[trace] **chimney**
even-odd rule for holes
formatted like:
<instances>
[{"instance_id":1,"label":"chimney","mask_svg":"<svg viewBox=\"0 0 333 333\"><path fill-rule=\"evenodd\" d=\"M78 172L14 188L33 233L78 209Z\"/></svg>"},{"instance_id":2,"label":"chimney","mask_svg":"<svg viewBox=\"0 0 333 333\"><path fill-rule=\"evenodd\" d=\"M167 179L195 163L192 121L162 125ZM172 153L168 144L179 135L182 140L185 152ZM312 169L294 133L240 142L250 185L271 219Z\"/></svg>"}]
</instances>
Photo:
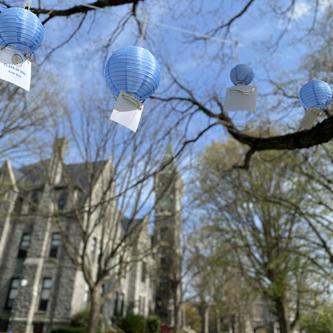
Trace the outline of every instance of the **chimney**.
<instances>
[{"instance_id":1,"label":"chimney","mask_svg":"<svg viewBox=\"0 0 333 333\"><path fill-rule=\"evenodd\" d=\"M67 149L68 143L66 138L56 138L53 143L53 159L55 159L63 161L64 159L65 153Z\"/></svg>"}]
</instances>

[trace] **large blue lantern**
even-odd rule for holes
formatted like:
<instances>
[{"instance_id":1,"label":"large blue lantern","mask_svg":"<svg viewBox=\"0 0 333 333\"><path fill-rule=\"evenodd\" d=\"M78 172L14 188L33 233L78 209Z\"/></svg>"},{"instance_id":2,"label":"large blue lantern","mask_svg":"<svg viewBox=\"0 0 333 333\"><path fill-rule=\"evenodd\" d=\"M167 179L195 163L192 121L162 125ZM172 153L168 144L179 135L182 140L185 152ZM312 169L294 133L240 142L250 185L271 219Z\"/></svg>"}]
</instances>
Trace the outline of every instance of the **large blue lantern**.
<instances>
[{"instance_id":1,"label":"large blue lantern","mask_svg":"<svg viewBox=\"0 0 333 333\"><path fill-rule=\"evenodd\" d=\"M314 109L319 110L324 109L328 107L332 100L332 91L328 83L324 81L318 80L311 80L305 84L300 90L299 95L301 102L305 109Z\"/></svg>"},{"instance_id":2,"label":"large blue lantern","mask_svg":"<svg viewBox=\"0 0 333 333\"><path fill-rule=\"evenodd\" d=\"M44 34L44 28L38 17L29 10L23 8L13 7L11 8L3 9L0 15L0 47L9 47L21 53L30 55L34 53L37 48L41 45Z\"/></svg>"},{"instance_id":3,"label":"large blue lantern","mask_svg":"<svg viewBox=\"0 0 333 333\"><path fill-rule=\"evenodd\" d=\"M254 74L252 68L245 64L239 64L232 68L232 69L230 73L230 78L234 85L249 85L252 81L254 77Z\"/></svg>"},{"instance_id":4,"label":"large blue lantern","mask_svg":"<svg viewBox=\"0 0 333 333\"><path fill-rule=\"evenodd\" d=\"M119 96L120 92L124 92L130 95L142 103L155 92L159 84L160 76L160 67L153 54L144 48L135 46L130 46L118 50L113 53L107 62L105 70L105 74L108 85L116 97Z\"/></svg>"}]
</instances>

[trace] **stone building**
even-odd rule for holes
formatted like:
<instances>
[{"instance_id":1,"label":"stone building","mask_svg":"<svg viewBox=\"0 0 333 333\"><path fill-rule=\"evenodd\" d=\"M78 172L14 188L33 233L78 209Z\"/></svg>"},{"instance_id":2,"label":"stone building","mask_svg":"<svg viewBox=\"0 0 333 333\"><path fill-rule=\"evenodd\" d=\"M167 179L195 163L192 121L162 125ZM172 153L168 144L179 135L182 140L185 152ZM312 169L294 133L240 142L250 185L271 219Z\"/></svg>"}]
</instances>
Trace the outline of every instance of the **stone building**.
<instances>
[{"instance_id":1,"label":"stone building","mask_svg":"<svg viewBox=\"0 0 333 333\"><path fill-rule=\"evenodd\" d=\"M56 139L53 146L53 153L50 159L18 169L13 168L7 160L1 168L0 183L0 332L5 331L9 328L15 333L48 333L54 328L68 325L74 314L87 307L90 295L81 270L74 264L64 246L65 236L81 246L80 231L71 214L67 213L86 202L85 191L93 183L92 191L96 197L103 187L104 182L112 173L111 161L103 161L87 164L64 164L64 156L66 148L66 139ZM180 292L179 273L180 268L179 249L180 207L181 185L175 164L171 163L155 178L155 185L157 205L154 238L150 234L146 220L136 221L140 226L126 255L135 258L140 248L155 246L157 253L146 256L143 260L133 261L126 273L122 275L110 301L103 306L103 318L107 323L115 316L125 315L129 311L146 315L157 311L165 323L177 323L177 318L169 312L177 310ZM87 254L93 265L98 255L97 243L98 231L95 237L91 237ZM122 217L118 227L120 235L128 232L129 222ZM96 177L93 181L89 181L90 169L94 169ZM62 213L57 223L52 220L57 211ZM169 147L164 162L173 153ZM164 240L164 245L159 246L158 240ZM110 226L114 221L105 220ZM107 213L104 219L111 219ZM169 263L172 269L167 273ZM118 207L106 207L112 210ZM110 287L106 283L105 290ZM154 271L157 275L149 274ZM111 193L115 188L110 188ZM167 250L172 246L172 251Z\"/></svg>"}]
</instances>

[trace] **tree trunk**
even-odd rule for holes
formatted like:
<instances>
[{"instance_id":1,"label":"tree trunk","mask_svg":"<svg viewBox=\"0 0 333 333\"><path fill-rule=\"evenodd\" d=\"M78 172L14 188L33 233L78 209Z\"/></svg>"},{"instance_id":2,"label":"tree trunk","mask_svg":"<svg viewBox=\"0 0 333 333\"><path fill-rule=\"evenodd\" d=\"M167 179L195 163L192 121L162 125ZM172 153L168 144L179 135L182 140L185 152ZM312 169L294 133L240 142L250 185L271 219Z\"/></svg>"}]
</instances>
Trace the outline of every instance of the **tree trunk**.
<instances>
[{"instance_id":1,"label":"tree trunk","mask_svg":"<svg viewBox=\"0 0 333 333\"><path fill-rule=\"evenodd\" d=\"M274 301L277 314L278 324L279 322L280 333L289 333L289 328L288 321L286 315L285 306L283 300L280 298L279 298Z\"/></svg>"},{"instance_id":2,"label":"tree trunk","mask_svg":"<svg viewBox=\"0 0 333 333\"><path fill-rule=\"evenodd\" d=\"M99 328L100 317L101 301L101 295L99 286L96 286L91 292L90 305L89 318L88 333L97 333Z\"/></svg>"},{"instance_id":3,"label":"tree trunk","mask_svg":"<svg viewBox=\"0 0 333 333\"><path fill-rule=\"evenodd\" d=\"M180 322L179 318L180 310L179 305L177 301L175 301L174 306L174 333L179 333L180 331Z\"/></svg>"}]
</instances>

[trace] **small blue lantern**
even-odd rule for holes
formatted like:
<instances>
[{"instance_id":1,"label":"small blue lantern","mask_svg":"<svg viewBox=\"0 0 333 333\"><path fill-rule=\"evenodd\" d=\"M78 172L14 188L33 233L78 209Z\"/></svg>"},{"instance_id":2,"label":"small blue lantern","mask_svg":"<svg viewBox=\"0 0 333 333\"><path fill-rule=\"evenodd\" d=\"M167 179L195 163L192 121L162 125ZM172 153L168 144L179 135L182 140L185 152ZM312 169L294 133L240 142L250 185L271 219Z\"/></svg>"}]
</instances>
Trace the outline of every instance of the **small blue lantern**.
<instances>
[{"instance_id":1,"label":"small blue lantern","mask_svg":"<svg viewBox=\"0 0 333 333\"><path fill-rule=\"evenodd\" d=\"M301 102L305 109L314 109L319 110L324 109L328 107L332 100L332 91L328 83L324 81L318 80L311 80L305 84L300 90L299 95Z\"/></svg>"},{"instance_id":2,"label":"small blue lantern","mask_svg":"<svg viewBox=\"0 0 333 333\"><path fill-rule=\"evenodd\" d=\"M13 7L11 8L3 9L0 15L0 46L5 47L9 47L21 53L31 55L41 45L44 34L44 28L38 17L29 10L17 7Z\"/></svg>"},{"instance_id":3,"label":"small blue lantern","mask_svg":"<svg viewBox=\"0 0 333 333\"><path fill-rule=\"evenodd\" d=\"M230 78L234 85L249 85L252 81L254 77L254 74L252 68L245 64L239 64L232 68L232 69L230 73Z\"/></svg>"},{"instance_id":4,"label":"small blue lantern","mask_svg":"<svg viewBox=\"0 0 333 333\"><path fill-rule=\"evenodd\" d=\"M114 94L117 98L121 92L125 92L139 101L143 102L155 92L159 84L160 76L160 67L157 61L151 52L141 47L133 46L120 49L114 52L107 62L105 70L105 75L108 85Z\"/></svg>"}]
</instances>

